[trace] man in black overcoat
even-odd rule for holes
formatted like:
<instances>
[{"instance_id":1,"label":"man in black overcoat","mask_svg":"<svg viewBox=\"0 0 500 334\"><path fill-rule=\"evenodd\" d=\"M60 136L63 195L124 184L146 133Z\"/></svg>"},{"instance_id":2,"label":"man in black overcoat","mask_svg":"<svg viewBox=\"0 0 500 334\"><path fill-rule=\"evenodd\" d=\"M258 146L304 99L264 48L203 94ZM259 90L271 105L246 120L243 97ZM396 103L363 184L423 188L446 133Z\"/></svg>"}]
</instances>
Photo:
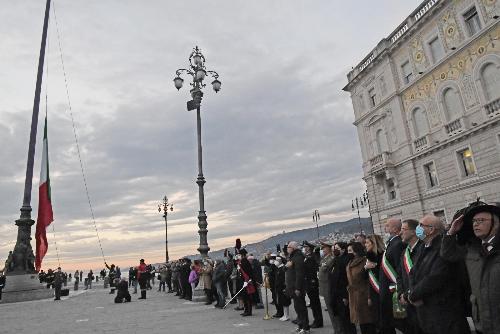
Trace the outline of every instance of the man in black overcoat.
<instances>
[{"instance_id":1,"label":"man in black overcoat","mask_svg":"<svg viewBox=\"0 0 500 334\"><path fill-rule=\"evenodd\" d=\"M405 322L399 319L394 319L393 314L393 307L392 294L391 290L395 287L397 282L392 280L389 274L386 273L387 267L382 263L380 267L379 277L380 291L380 330L381 334L395 334L395 327L404 332L405 330ZM389 218L384 225L385 231L390 237L386 243L386 250L384 254L386 261L396 274L400 270L401 260L401 255L405 247L400 237L401 227L401 220L396 218Z\"/></svg>"}]
</instances>

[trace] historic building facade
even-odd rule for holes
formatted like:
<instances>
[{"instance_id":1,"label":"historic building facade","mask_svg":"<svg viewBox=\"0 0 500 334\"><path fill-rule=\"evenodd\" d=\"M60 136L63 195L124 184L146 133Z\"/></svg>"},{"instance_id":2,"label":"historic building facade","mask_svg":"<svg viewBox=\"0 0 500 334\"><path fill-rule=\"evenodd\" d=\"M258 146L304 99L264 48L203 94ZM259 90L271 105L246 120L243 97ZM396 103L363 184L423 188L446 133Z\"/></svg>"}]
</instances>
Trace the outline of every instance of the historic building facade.
<instances>
[{"instance_id":1,"label":"historic building facade","mask_svg":"<svg viewBox=\"0 0 500 334\"><path fill-rule=\"evenodd\" d=\"M486 201L500 201L500 0L426 0L392 33L381 41L348 75L348 84L343 89L351 94L363 161L364 179L367 185L375 232L381 232L384 221L389 217L420 218L424 214L433 213L450 222L455 211L479 197Z\"/></svg>"}]
</instances>

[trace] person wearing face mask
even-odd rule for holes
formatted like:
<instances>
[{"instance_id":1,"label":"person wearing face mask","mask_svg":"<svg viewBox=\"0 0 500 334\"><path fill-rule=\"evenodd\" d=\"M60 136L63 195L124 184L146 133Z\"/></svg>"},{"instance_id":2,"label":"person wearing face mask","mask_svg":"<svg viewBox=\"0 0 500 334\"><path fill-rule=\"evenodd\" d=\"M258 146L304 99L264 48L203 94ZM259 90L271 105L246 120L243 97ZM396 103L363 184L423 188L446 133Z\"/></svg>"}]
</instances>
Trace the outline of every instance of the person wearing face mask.
<instances>
[{"instance_id":1,"label":"person wearing face mask","mask_svg":"<svg viewBox=\"0 0 500 334\"><path fill-rule=\"evenodd\" d=\"M416 309L418 328L424 334L462 334L471 333L465 315L465 308L461 292L459 273L460 266L445 260L440 255L440 251L444 226L439 217L428 215L422 218L416 229L416 236L423 241L424 245L409 274L410 282L410 288L407 299Z\"/></svg>"},{"instance_id":2,"label":"person wearing face mask","mask_svg":"<svg viewBox=\"0 0 500 334\"><path fill-rule=\"evenodd\" d=\"M204 259L201 269L200 275L203 282L204 291L206 296L207 302L206 300L205 305L211 305L213 302L212 281L212 274L213 270L212 261L209 259Z\"/></svg>"},{"instance_id":3,"label":"person wearing face mask","mask_svg":"<svg viewBox=\"0 0 500 334\"><path fill-rule=\"evenodd\" d=\"M458 263L464 260L466 265L471 288L472 315L476 329L486 334L500 333L500 286L500 203L489 204L478 201L456 213L450 228L444 237L441 246L441 255L447 260Z\"/></svg>"},{"instance_id":4,"label":"person wearing face mask","mask_svg":"<svg viewBox=\"0 0 500 334\"><path fill-rule=\"evenodd\" d=\"M348 247L348 252L354 256L347 266L346 270L347 274L348 285L347 289L349 297L350 318L352 323L359 325L362 334L376 334L377 310L374 304L369 302L370 292L370 285L364 267L366 263L365 248L360 242L353 242Z\"/></svg>"},{"instance_id":5,"label":"person wearing face mask","mask_svg":"<svg viewBox=\"0 0 500 334\"><path fill-rule=\"evenodd\" d=\"M290 298L286 296L285 292L286 288L286 269L284 265L281 257L277 257L274 261L276 267L275 274L276 304L275 304L277 312L272 318L279 318L280 321L289 321L289 307L291 303Z\"/></svg>"},{"instance_id":6,"label":"person wearing face mask","mask_svg":"<svg viewBox=\"0 0 500 334\"><path fill-rule=\"evenodd\" d=\"M329 242L320 242L321 249L320 253L321 257L318 274L319 288L319 295L324 297L325 302L329 316L333 325L333 319L334 315L332 309L330 301L330 290L329 275L331 271L333 266L334 258L332 251L333 245Z\"/></svg>"},{"instance_id":7,"label":"person wearing face mask","mask_svg":"<svg viewBox=\"0 0 500 334\"><path fill-rule=\"evenodd\" d=\"M334 317L332 323L335 334L356 334L356 327L351 323L348 304L347 280L346 269L347 265L353 256L347 252L347 243L343 242L336 242L333 247L333 251L332 251L334 258L332 268L329 276L330 288L329 286L330 296L330 304Z\"/></svg>"},{"instance_id":8,"label":"person wearing face mask","mask_svg":"<svg viewBox=\"0 0 500 334\"><path fill-rule=\"evenodd\" d=\"M312 328L319 328L323 327L323 321L322 310L319 295L319 287L318 276L319 262L317 253L314 252L315 247L316 246L306 241L304 241L302 245L305 256L304 264L305 266L305 287L307 295L310 301L310 305L313 315L313 323L309 326Z\"/></svg>"},{"instance_id":9,"label":"person wearing face mask","mask_svg":"<svg viewBox=\"0 0 500 334\"><path fill-rule=\"evenodd\" d=\"M288 243L287 248L287 253L289 257L289 260L286 265L287 270L286 275L286 286L287 296L293 299L294 306L297 316L297 327L296 332L302 334L309 334L310 330L308 314L305 299L305 266L304 262L305 258L302 252L299 248L299 244L294 241Z\"/></svg>"},{"instance_id":10,"label":"person wearing face mask","mask_svg":"<svg viewBox=\"0 0 500 334\"><path fill-rule=\"evenodd\" d=\"M271 300L270 305L276 305L275 284L276 268L275 264L276 254L274 253L268 253L266 256L264 266L264 273L267 274L268 279L271 293Z\"/></svg>"}]
</instances>

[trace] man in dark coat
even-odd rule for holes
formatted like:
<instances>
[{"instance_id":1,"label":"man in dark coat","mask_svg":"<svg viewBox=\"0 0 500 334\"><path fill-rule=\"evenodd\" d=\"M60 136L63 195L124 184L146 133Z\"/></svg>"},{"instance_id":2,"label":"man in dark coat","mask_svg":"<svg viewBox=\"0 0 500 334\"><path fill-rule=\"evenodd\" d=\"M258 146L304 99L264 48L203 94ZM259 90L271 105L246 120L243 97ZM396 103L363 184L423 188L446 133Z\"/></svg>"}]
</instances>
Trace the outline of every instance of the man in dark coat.
<instances>
[{"instance_id":1,"label":"man in dark coat","mask_svg":"<svg viewBox=\"0 0 500 334\"><path fill-rule=\"evenodd\" d=\"M128 284L127 282L123 277L117 285L117 295L114 300L115 303L130 302L131 300L131 296L128 290Z\"/></svg>"},{"instance_id":2,"label":"man in dark coat","mask_svg":"<svg viewBox=\"0 0 500 334\"><path fill-rule=\"evenodd\" d=\"M465 260L471 288L472 315L476 328L485 334L493 334L500 333L500 226L500 204L491 205L477 201L457 215L452 223L451 227L443 239L441 247L441 256L445 259L455 263Z\"/></svg>"},{"instance_id":3,"label":"man in dark coat","mask_svg":"<svg viewBox=\"0 0 500 334\"><path fill-rule=\"evenodd\" d=\"M301 251L297 242L293 241L288 244L287 249L289 256L289 260L286 265L287 269L287 280L286 282L287 294L292 297L297 317L298 332L303 333L308 333L310 328L309 324L308 313L305 300L305 266L304 262L305 258Z\"/></svg>"},{"instance_id":4,"label":"man in dark coat","mask_svg":"<svg viewBox=\"0 0 500 334\"><path fill-rule=\"evenodd\" d=\"M413 269L413 267L423 247L423 241L417 238L416 233L416 229L419 224L418 220L411 219L403 221L401 231L401 237L403 242L406 246L401 256L401 265L398 272L397 284L398 296L401 304L405 305L407 314L406 321L406 330L405 334L419 334L416 309L408 300L408 294L411 288L410 283L409 276Z\"/></svg>"},{"instance_id":5,"label":"man in dark coat","mask_svg":"<svg viewBox=\"0 0 500 334\"><path fill-rule=\"evenodd\" d=\"M63 279L63 274L60 267L58 267L56 272L54 273L54 277L53 284L55 292L55 299L53 300L60 300L61 290L64 278Z\"/></svg>"},{"instance_id":6,"label":"man in dark coat","mask_svg":"<svg viewBox=\"0 0 500 334\"><path fill-rule=\"evenodd\" d=\"M320 301L319 296L319 285L318 276L319 262L317 257L314 252L315 247L316 246L306 241L304 241L302 245L305 250L304 271L305 269L305 289L308 297L310 301L310 305L313 315L314 320L310 327L313 328L319 328L323 327L323 321L322 310Z\"/></svg>"},{"instance_id":7,"label":"man in dark coat","mask_svg":"<svg viewBox=\"0 0 500 334\"><path fill-rule=\"evenodd\" d=\"M252 296L256 291L256 284L254 275L252 267L247 257L247 252L243 247L239 251L239 258L240 256L238 267L239 272L243 281L243 287L247 287L241 291L240 295L243 301L244 307L244 312L240 315L245 316L252 316Z\"/></svg>"},{"instance_id":8,"label":"man in dark coat","mask_svg":"<svg viewBox=\"0 0 500 334\"><path fill-rule=\"evenodd\" d=\"M347 243L343 242L337 242L333 248L334 259L331 272L329 276L330 284L330 305L334 315L333 322L333 326L335 334L356 334L356 327L351 323L348 302L348 294L347 290L348 282L346 271L347 266L352 257L351 255L347 253Z\"/></svg>"},{"instance_id":9,"label":"man in dark coat","mask_svg":"<svg viewBox=\"0 0 500 334\"><path fill-rule=\"evenodd\" d=\"M423 217L416 231L416 236L425 243L410 273L410 290L408 294L408 301L416 307L418 324L421 333L430 334L469 334L470 330L466 319L460 285L460 279L458 279L459 267L455 264L444 260L440 255L441 242L444 226L439 218L431 215Z\"/></svg>"},{"instance_id":10,"label":"man in dark coat","mask_svg":"<svg viewBox=\"0 0 500 334\"><path fill-rule=\"evenodd\" d=\"M393 318L393 299L391 290L395 286L397 282L396 278L401 264L401 255L404 249L404 245L399 235L401 231L401 219L391 218L384 224L385 232L389 234L389 239L386 244L386 249L380 269L379 277L380 293L380 314L379 318L381 322L380 325L381 334L395 334L395 328L397 328L404 332L404 322Z\"/></svg>"}]
</instances>

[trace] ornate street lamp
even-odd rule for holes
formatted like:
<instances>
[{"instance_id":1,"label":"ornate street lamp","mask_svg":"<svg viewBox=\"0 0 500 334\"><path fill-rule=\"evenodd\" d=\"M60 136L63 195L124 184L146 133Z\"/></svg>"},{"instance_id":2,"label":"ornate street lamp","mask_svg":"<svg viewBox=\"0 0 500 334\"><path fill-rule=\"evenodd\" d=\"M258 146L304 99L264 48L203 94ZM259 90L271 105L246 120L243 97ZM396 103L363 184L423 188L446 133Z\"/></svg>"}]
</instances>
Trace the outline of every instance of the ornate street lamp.
<instances>
[{"instance_id":1,"label":"ornate street lamp","mask_svg":"<svg viewBox=\"0 0 500 334\"><path fill-rule=\"evenodd\" d=\"M313 215L313 222L317 223L316 224L316 229L317 231L318 243L320 238L319 231L319 227L318 222L320 219L320 215L318 210L314 210Z\"/></svg>"},{"instance_id":2,"label":"ornate street lamp","mask_svg":"<svg viewBox=\"0 0 500 334\"><path fill-rule=\"evenodd\" d=\"M360 232L360 234L363 234L361 221L360 219L360 215L359 208L363 208L369 205L368 194L366 190L362 195L352 200L352 209L353 213L356 209L357 210L358 220Z\"/></svg>"},{"instance_id":3,"label":"ornate street lamp","mask_svg":"<svg viewBox=\"0 0 500 334\"><path fill-rule=\"evenodd\" d=\"M166 239L165 250L165 257L167 263L169 261L168 248L168 227L167 222L168 210L173 211L173 204L168 202L168 198L164 195L163 202L158 205L158 211L160 214L163 210L163 215L165 222L165 235Z\"/></svg>"},{"instance_id":4,"label":"ornate street lamp","mask_svg":"<svg viewBox=\"0 0 500 334\"><path fill-rule=\"evenodd\" d=\"M177 69L174 81L175 87L179 90L183 85L183 80L180 74L189 74L192 78L192 82L189 84L193 87L190 91L192 100L187 102L187 107L188 111L197 109L197 128L198 150L198 176L196 182L199 187L199 207L198 221L200 240L200 244L198 250L203 258L207 257L209 249L207 239L207 218L204 206L204 192L203 187L206 181L203 175L202 166L201 124L200 109L203 94L202 89L207 85L203 82L208 74L215 80L211 83L216 94L221 88L221 83L218 79L218 73L214 71L208 71L205 67L205 59L200 49L196 45L189 57L189 69Z\"/></svg>"}]
</instances>

